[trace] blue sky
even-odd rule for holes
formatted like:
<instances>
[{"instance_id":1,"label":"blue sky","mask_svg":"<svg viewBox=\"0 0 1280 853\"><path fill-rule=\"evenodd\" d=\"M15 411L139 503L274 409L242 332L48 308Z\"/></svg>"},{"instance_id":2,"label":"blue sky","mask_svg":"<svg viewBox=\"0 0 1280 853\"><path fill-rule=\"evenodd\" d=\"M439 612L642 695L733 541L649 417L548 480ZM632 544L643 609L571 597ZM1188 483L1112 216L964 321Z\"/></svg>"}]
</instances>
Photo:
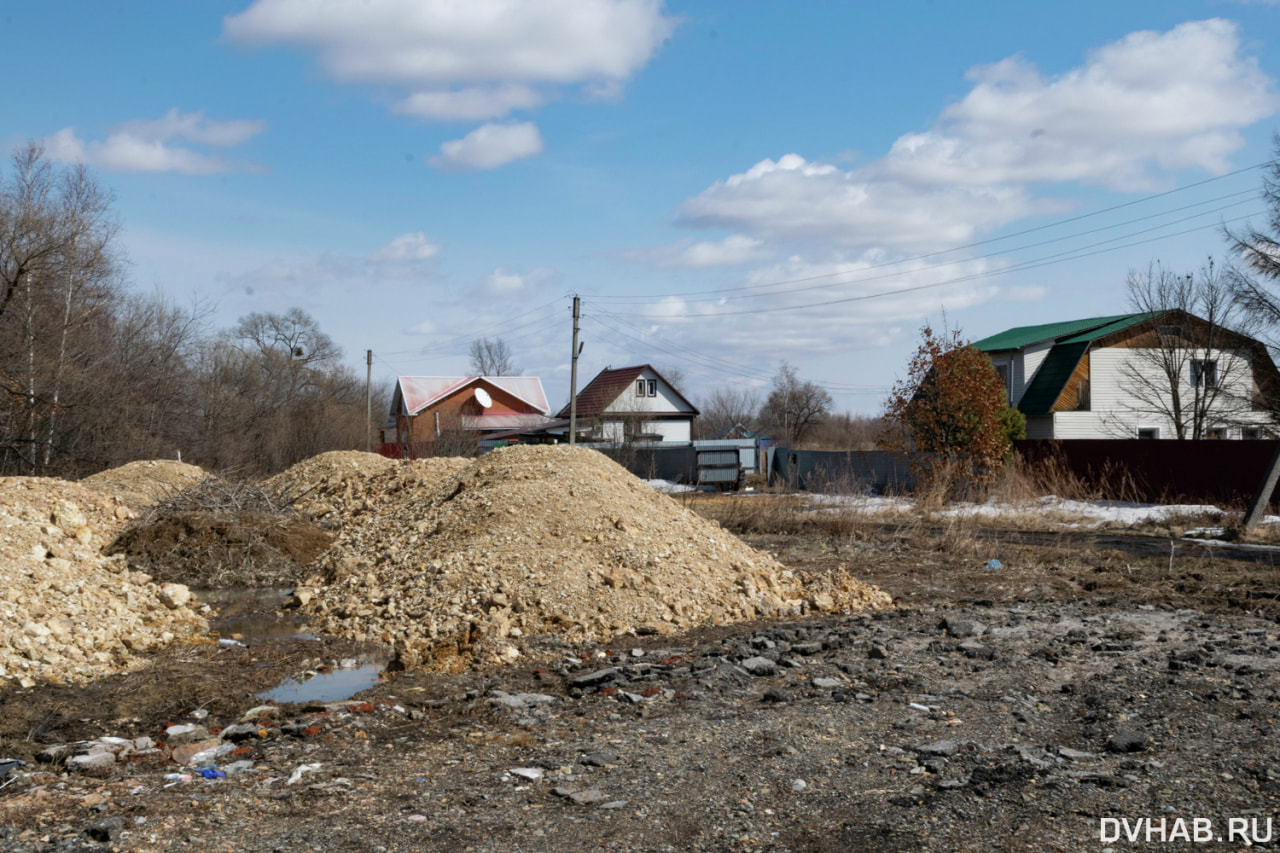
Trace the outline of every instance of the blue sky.
<instances>
[{"instance_id":1,"label":"blue sky","mask_svg":"<svg viewBox=\"0 0 1280 853\"><path fill-rule=\"evenodd\" d=\"M366 348L375 351L375 374L464 375L472 338L503 337L525 374L541 376L554 406L568 398L569 294L583 297L583 382L603 367L647 362L679 370L694 401L719 385L764 388L783 359L831 390L839 409L874 414L914 348L921 323L949 321L974 340L1012 326L1125 312L1124 277L1156 260L1188 271L1224 251L1219 226L1262 211L1256 193L1280 110L1280 4L1259 2L887 3L658 2L654 0L189 0L14 4L0 15L9 60L0 138L10 147L39 138L53 160L86 162L116 194L134 288L214 302L219 327L250 311L308 310L361 370Z\"/></svg>"}]
</instances>

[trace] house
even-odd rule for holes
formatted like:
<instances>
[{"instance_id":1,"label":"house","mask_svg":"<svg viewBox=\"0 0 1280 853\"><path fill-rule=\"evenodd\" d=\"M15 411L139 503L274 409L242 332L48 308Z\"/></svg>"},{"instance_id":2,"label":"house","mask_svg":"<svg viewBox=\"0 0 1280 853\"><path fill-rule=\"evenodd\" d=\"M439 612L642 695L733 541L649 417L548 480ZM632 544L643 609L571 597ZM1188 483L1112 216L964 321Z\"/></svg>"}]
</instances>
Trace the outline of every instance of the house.
<instances>
[{"instance_id":1,"label":"house","mask_svg":"<svg viewBox=\"0 0 1280 853\"><path fill-rule=\"evenodd\" d=\"M987 354L1004 382L1009 402L1026 416L1028 439L1178 438L1181 421L1182 437L1193 438L1197 421L1201 438L1268 438L1270 417L1262 402L1280 391L1280 374L1262 342L1214 325L1184 311L1171 311L1108 316L1013 328L971 344ZM1177 377L1176 402L1171 378Z\"/></svg>"},{"instance_id":2,"label":"house","mask_svg":"<svg viewBox=\"0 0 1280 853\"><path fill-rule=\"evenodd\" d=\"M651 366L646 365L603 370L577 394L578 440L617 443L631 441L656 442L690 442L692 438L692 422L700 412ZM570 417L570 408L567 404L557 415L558 420Z\"/></svg>"},{"instance_id":3,"label":"house","mask_svg":"<svg viewBox=\"0 0 1280 853\"><path fill-rule=\"evenodd\" d=\"M523 429L543 424L548 420L549 406L540 379L535 377L439 377L399 376L396 381L387 425L383 428L383 444L408 448L413 456L435 455L442 447L441 442L477 441L492 433Z\"/></svg>"}]
</instances>

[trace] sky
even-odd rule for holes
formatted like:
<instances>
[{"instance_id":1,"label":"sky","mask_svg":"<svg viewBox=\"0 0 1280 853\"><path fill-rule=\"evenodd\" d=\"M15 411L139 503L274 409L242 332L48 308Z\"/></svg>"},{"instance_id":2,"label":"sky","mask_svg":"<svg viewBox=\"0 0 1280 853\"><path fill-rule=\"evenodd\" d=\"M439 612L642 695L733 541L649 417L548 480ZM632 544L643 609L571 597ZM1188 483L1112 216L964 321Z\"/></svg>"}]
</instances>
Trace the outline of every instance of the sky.
<instances>
[{"instance_id":1,"label":"sky","mask_svg":"<svg viewBox=\"0 0 1280 853\"><path fill-rule=\"evenodd\" d=\"M0 97L0 139L10 150L36 139L55 163L85 162L114 194L133 289L214 306L213 326L227 329L243 314L303 308L340 346L359 374L371 349L375 381L389 384L396 375L468 375L470 342L501 337L524 374L540 376L553 407L568 401L572 296L582 298L580 385L602 368L647 363L681 376L678 387L696 403L717 388L766 392L783 361L831 391L837 411L875 415L917 346L921 324L948 325L975 340L1011 327L1127 312L1125 277L1156 262L1183 272L1228 259L1221 228L1263 221L1259 189L1280 113L1280 2L914 2L875 3L640 0L49 0L0 10L8 80Z\"/></svg>"}]
</instances>

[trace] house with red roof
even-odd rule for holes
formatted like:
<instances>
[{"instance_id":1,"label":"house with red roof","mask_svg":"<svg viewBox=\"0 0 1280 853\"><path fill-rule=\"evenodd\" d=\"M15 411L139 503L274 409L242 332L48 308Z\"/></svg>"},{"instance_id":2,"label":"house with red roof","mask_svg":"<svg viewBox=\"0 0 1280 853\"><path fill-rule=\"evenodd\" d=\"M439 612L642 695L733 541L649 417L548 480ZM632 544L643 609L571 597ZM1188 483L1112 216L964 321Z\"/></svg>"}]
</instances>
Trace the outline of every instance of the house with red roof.
<instances>
[{"instance_id":1,"label":"house with red roof","mask_svg":"<svg viewBox=\"0 0 1280 853\"><path fill-rule=\"evenodd\" d=\"M692 423L700 411L649 364L614 369L606 367L577 394L578 440L612 443L633 442L690 442L692 438ZM569 419L571 408L567 405L557 415L557 419Z\"/></svg>"},{"instance_id":2,"label":"house with red roof","mask_svg":"<svg viewBox=\"0 0 1280 853\"><path fill-rule=\"evenodd\" d=\"M382 447L401 450L393 455L436 456L442 439L478 441L493 433L526 429L544 424L549 420L550 409L540 379L536 377L443 377L399 376L396 382L387 423L382 430Z\"/></svg>"}]
</instances>

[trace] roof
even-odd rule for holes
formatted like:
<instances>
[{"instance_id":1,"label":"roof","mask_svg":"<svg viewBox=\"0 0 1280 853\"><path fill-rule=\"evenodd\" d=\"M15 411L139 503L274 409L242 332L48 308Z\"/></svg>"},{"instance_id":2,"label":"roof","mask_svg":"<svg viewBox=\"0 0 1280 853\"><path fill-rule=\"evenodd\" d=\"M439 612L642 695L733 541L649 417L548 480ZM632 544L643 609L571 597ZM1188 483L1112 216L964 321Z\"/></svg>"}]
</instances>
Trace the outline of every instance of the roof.
<instances>
[{"instance_id":1,"label":"roof","mask_svg":"<svg viewBox=\"0 0 1280 853\"><path fill-rule=\"evenodd\" d=\"M655 369L648 364L629 367L603 370L577 394L576 413L578 417L594 417L602 415L610 404L614 402L623 391L629 389L634 381L647 371L658 377L686 405L691 409L691 414L695 416L700 412L682 394ZM571 408L567 405L558 413L557 418L568 418Z\"/></svg>"},{"instance_id":2,"label":"roof","mask_svg":"<svg viewBox=\"0 0 1280 853\"><path fill-rule=\"evenodd\" d=\"M1067 344L1061 343L1054 346L1036 372L1031 383L1027 388L1018 404L1017 408L1027 415L1038 415L1050 413L1054 405L1088 347L1088 341Z\"/></svg>"},{"instance_id":3,"label":"roof","mask_svg":"<svg viewBox=\"0 0 1280 853\"><path fill-rule=\"evenodd\" d=\"M1093 339L1149 319L1153 315L1143 313L1099 317L1031 326L1016 327L974 342L970 345L984 352L991 352L1018 349L1050 341L1064 342L1069 339L1073 342Z\"/></svg>"},{"instance_id":4,"label":"roof","mask_svg":"<svg viewBox=\"0 0 1280 853\"><path fill-rule=\"evenodd\" d=\"M398 390L402 398L403 414L413 415L469 385L483 383L500 389L522 401L541 414L549 414L550 408L539 377L443 377L399 376L397 380Z\"/></svg>"}]
</instances>

